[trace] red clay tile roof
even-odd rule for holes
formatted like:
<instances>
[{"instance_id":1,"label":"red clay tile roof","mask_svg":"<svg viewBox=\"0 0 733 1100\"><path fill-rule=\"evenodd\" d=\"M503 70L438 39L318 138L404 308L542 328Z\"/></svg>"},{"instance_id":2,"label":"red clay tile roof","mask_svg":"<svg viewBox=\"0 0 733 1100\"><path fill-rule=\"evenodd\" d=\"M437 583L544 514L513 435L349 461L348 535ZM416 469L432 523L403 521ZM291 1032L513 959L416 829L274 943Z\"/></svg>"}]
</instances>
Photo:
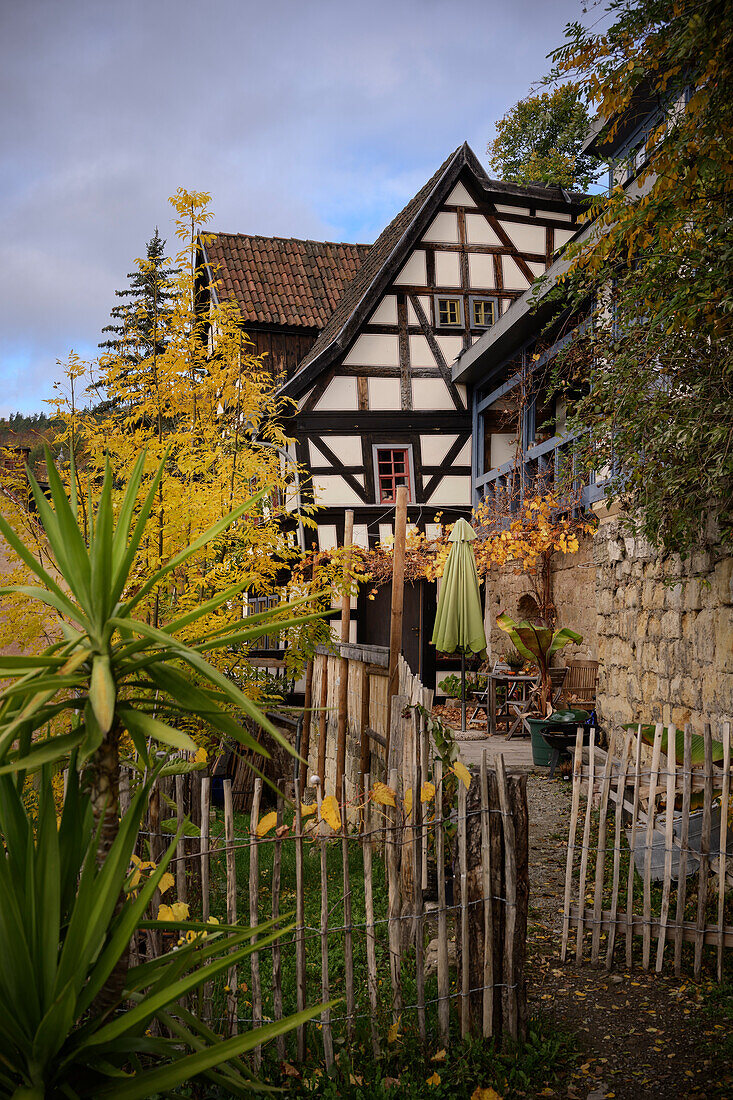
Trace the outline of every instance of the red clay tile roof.
<instances>
[{"instance_id":1,"label":"red clay tile roof","mask_svg":"<svg viewBox=\"0 0 733 1100\"><path fill-rule=\"evenodd\" d=\"M233 297L238 302L245 322L321 329L327 324L343 292L358 270L371 246L365 245L222 233L217 233L206 245L206 255L215 280L219 280L219 298Z\"/></svg>"}]
</instances>

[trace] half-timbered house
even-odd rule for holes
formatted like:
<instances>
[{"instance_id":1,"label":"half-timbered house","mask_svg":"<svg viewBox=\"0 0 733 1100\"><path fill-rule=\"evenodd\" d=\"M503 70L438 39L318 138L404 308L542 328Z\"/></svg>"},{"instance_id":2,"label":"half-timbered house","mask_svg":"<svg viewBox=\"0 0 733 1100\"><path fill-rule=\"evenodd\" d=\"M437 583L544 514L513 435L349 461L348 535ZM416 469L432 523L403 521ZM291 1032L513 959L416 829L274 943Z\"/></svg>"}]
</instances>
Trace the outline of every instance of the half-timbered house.
<instances>
[{"instance_id":1,"label":"half-timbered house","mask_svg":"<svg viewBox=\"0 0 733 1100\"><path fill-rule=\"evenodd\" d=\"M318 506L317 547L326 550L342 541L345 509L354 510L354 542L365 547L390 540L397 486L408 487L408 521L430 535L439 521L449 522L470 511L472 492L471 412L465 386L451 377L452 363L498 320L552 262L555 252L575 233L583 197L540 184L524 186L490 180L467 143L457 149L365 252L358 246L294 243L312 248L325 268L330 257L338 271L323 281L336 301L325 320L320 306L311 305L321 292L305 279L297 280L303 298L289 297L288 308L279 307L277 283L259 269L263 260L286 249L281 241L270 251L262 239L219 234L204 256L222 292L240 301L246 330L265 317L261 302L269 300L267 332L274 336L273 322L305 335L297 320L320 320L319 332L292 372L286 359L281 393L295 404L291 433L296 440L294 457L311 472L311 484L305 487ZM404 653L413 668L432 680L427 642L431 630L435 586L415 585L406 594ZM361 642L385 643L388 632L388 593L382 589L377 600L360 605L353 628ZM242 260L243 242L263 241L246 262ZM359 264L350 279L346 276L350 263ZM290 296L290 282L280 292Z\"/></svg>"}]
</instances>

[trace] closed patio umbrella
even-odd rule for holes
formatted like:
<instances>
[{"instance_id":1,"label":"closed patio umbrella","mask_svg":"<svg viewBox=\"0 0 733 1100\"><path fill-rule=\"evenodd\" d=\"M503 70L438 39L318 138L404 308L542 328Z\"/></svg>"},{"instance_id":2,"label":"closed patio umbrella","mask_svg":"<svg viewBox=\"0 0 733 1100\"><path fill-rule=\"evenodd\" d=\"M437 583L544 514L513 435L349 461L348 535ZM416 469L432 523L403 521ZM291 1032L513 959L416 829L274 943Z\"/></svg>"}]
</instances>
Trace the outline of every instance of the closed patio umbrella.
<instances>
[{"instance_id":1,"label":"closed patio umbrella","mask_svg":"<svg viewBox=\"0 0 733 1100\"><path fill-rule=\"evenodd\" d=\"M486 643L478 577L472 544L477 536L465 519L460 518L455 524L449 538L451 545L444 570L438 602L432 642L440 652L452 653L459 649L461 654L462 700L462 732L466 728L465 656L467 652L485 655Z\"/></svg>"}]
</instances>

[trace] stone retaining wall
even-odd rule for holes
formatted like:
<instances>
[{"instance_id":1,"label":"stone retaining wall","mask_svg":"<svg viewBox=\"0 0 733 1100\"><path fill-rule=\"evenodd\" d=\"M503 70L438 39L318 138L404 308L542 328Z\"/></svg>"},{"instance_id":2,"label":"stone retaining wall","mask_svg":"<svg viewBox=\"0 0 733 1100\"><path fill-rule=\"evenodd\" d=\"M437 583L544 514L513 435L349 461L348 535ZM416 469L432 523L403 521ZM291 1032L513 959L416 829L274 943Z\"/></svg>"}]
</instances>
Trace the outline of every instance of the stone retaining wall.
<instances>
[{"instance_id":1,"label":"stone retaining wall","mask_svg":"<svg viewBox=\"0 0 733 1100\"><path fill-rule=\"evenodd\" d=\"M660 720L680 726L689 721L698 732L704 720L713 722L715 734L720 721L733 719L733 558L721 551L698 553L684 561L677 555L664 555L641 539L630 536L617 516L602 521L594 537L595 595L600 672L597 709L601 723Z\"/></svg>"}]
</instances>

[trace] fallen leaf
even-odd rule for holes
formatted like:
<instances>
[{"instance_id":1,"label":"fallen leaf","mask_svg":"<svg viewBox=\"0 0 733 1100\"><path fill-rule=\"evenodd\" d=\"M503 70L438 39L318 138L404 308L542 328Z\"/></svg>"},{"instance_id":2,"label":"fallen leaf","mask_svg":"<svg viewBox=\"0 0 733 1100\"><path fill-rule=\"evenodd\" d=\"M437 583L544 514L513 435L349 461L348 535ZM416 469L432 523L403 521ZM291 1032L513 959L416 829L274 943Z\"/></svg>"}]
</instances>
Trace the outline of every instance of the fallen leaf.
<instances>
[{"instance_id":1,"label":"fallen leaf","mask_svg":"<svg viewBox=\"0 0 733 1100\"><path fill-rule=\"evenodd\" d=\"M440 1075L435 1071L426 1081L427 1084L431 1086L436 1087L441 1083L441 1079Z\"/></svg>"},{"instance_id":2,"label":"fallen leaf","mask_svg":"<svg viewBox=\"0 0 733 1100\"><path fill-rule=\"evenodd\" d=\"M294 1066L287 1062L283 1062L283 1070L286 1076L293 1077L300 1077L300 1073L298 1069Z\"/></svg>"},{"instance_id":3,"label":"fallen leaf","mask_svg":"<svg viewBox=\"0 0 733 1100\"><path fill-rule=\"evenodd\" d=\"M496 1092L492 1087L483 1087L477 1086L472 1095L470 1100L502 1100L501 1095Z\"/></svg>"},{"instance_id":4,"label":"fallen leaf","mask_svg":"<svg viewBox=\"0 0 733 1100\"><path fill-rule=\"evenodd\" d=\"M277 814L275 811L271 811L259 820L256 829L256 834L258 837L262 837L277 823Z\"/></svg>"},{"instance_id":5,"label":"fallen leaf","mask_svg":"<svg viewBox=\"0 0 733 1100\"><path fill-rule=\"evenodd\" d=\"M442 1049L437 1051L435 1055L431 1058L431 1062L435 1063L444 1062L446 1059L447 1053L446 1049Z\"/></svg>"},{"instance_id":6,"label":"fallen leaf","mask_svg":"<svg viewBox=\"0 0 733 1100\"><path fill-rule=\"evenodd\" d=\"M353 1073L349 1073L349 1083L353 1085L363 1085L363 1077L354 1075Z\"/></svg>"},{"instance_id":7,"label":"fallen leaf","mask_svg":"<svg viewBox=\"0 0 733 1100\"><path fill-rule=\"evenodd\" d=\"M276 837L280 838L288 834L290 830L288 825L282 824L277 828L275 833Z\"/></svg>"}]
</instances>

